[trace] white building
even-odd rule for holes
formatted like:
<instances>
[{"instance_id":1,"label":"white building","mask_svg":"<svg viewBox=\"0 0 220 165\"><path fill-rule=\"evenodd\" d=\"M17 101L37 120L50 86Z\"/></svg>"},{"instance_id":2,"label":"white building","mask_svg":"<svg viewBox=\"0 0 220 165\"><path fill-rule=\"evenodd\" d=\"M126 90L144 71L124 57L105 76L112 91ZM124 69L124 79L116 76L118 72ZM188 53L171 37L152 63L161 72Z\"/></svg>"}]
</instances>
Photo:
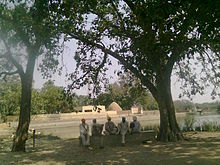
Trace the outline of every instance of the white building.
<instances>
[{"instance_id":1,"label":"white building","mask_svg":"<svg viewBox=\"0 0 220 165\"><path fill-rule=\"evenodd\" d=\"M133 106L131 109L132 114L143 114L143 110L142 107L137 106Z\"/></svg>"},{"instance_id":2,"label":"white building","mask_svg":"<svg viewBox=\"0 0 220 165\"><path fill-rule=\"evenodd\" d=\"M78 111L81 113L88 114L89 113L93 114L100 113L105 113L106 111L105 106L99 105L95 106L90 105L86 106L82 106L82 111Z\"/></svg>"}]
</instances>

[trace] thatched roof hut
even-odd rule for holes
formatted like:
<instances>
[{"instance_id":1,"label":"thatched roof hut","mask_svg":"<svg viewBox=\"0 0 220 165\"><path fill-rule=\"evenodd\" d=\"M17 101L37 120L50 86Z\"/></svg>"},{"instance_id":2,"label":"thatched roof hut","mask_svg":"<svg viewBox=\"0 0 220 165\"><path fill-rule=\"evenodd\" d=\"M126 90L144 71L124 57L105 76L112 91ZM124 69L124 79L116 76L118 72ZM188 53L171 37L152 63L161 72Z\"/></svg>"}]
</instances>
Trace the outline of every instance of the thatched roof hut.
<instances>
[{"instance_id":1,"label":"thatched roof hut","mask_svg":"<svg viewBox=\"0 0 220 165\"><path fill-rule=\"evenodd\" d=\"M112 102L107 109L109 111L122 111L122 109L116 102Z\"/></svg>"}]
</instances>

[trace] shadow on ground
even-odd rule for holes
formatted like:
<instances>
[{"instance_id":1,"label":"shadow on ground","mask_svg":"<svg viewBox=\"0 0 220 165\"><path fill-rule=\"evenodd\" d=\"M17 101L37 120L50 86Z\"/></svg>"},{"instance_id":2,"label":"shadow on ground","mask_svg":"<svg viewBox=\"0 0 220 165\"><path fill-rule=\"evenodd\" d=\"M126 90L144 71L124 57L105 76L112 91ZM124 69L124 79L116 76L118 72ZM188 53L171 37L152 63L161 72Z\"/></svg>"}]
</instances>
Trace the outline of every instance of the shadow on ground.
<instances>
[{"instance_id":1,"label":"shadow on ground","mask_svg":"<svg viewBox=\"0 0 220 165\"><path fill-rule=\"evenodd\" d=\"M32 146L32 139L29 139L27 143L27 153L11 153L10 150L11 143L11 139L0 139L0 160L0 164L136 164L134 165L143 164L212 164L219 164L220 160L220 133L188 133L186 136L188 137L189 141L167 143L151 142L153 143L131 145L127 144L126 146L122 147L123 146L106 147L103 149L96 148L92 150L84 149L79 146L78 139L63 140L56 137L50 136L37 136L35 149Z\"/></svg>"}]
</instances>

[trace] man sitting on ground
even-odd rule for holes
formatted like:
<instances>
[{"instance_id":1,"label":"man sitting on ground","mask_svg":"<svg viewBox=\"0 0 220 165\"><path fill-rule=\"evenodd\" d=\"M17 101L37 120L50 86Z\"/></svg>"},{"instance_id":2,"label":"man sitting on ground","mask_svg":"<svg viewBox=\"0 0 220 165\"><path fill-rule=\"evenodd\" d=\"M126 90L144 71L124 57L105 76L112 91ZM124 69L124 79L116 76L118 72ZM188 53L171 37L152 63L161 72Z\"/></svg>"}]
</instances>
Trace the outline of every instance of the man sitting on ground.
<instances>
[{"instance_id":1,"label":"man sitting on ground","mask_svg":"<svg viewBox=\"0 0 220 165\"><path fill-rule=\"evenodd\" d=\"M137 117L135 116L133 116L133 122L130 123L131 134L132 133L137 133L141 131L141 126L139 121L137 121Z\"/></svg>"},{"instance_id":2,"label":"man sitting on ground","mask_svg":"<svg viewBox=\"0 0 220 165\"><path fill-rule=\"evenodd\" d=\"M117 127L114 122L111 121L111 117L108 116L107 119L108 120L105 124L105 129L104 133L107 135L113 135L117 134L118 130Z\"/></svg>"},{"instance_id":3,"label":"man sitting on ground","mask_svg":"<svg viewBox=\"0 0 220 165\"><path fill-rule=\"evenodd\" d=\"M102 135L103 126L105 125L101 124L97 124L96 119L93 119L92 123L93 121L91 129L92 136L98 136Z\"/></svg>"},{"instance_id":4,"label":"man sitting on ground","mask_svg":"<svg viewBox=\"0 0 220 165\"><path fill-rule=\"evenodd\" d=\"M91 131L92 135L91 140L91 144L93 144L93 140L94 136L101 138L100 139L100 148L104 148L104 145L103 140L104 140L102 135L103 127L105 125L101 124L97 124L96 119L93 119L92 124Z\"/></svg>"}]
</instances>

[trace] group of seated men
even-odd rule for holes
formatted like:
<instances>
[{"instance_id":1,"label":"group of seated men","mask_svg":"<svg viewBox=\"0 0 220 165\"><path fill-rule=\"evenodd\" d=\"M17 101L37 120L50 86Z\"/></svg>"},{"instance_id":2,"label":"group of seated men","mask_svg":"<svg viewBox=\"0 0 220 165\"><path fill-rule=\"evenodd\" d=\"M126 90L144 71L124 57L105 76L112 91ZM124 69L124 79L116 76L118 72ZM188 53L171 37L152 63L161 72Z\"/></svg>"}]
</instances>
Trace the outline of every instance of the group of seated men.
<instances>
[{"instance_id":1,"label":"group of seated men","mask_svg":"<svg viewBox=\"0 0 220 165\"><path fill-rule=\"evenodd\" d=\"M136 116L133 117L133 121L130 124L127 122L125 117L122 117L122 121L116 127L116 125L112 120L111 122L111 117L108 116L107 119L107 123L106 121L105 125L96 123L98 122L94 118L92 122L91 132L92 136L101 136L103 132L103 134L106 135L115 135L119 134L122 136L121 141L122 145L126 144L125 143L125 135L130 132L131 133L137 133L141 131L141 126L139 121L138 121ZM89 146L89 125L86 123L84 118L81 120L82 122L79 127L80 129L80 137L82 141L82 145L85 146ZM103 127L104 127L104 131L103 131Z\"/></svg>"}]
</instances>

